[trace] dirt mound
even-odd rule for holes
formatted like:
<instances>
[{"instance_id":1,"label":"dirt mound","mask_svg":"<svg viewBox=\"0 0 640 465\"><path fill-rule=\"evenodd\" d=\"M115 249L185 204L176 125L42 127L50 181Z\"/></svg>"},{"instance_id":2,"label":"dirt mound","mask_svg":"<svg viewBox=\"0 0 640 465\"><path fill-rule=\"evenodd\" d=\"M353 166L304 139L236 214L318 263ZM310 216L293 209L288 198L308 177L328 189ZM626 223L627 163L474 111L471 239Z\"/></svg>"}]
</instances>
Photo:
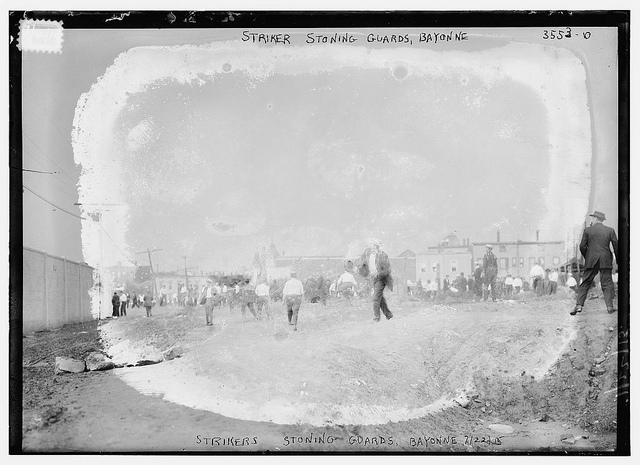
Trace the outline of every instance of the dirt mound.
<instances>
[{"instance_id":1,"label":"dirt mound","mask_svg":"<svg viewBox=\"0 0 640 465\"><path fill-rule=\"evenodd\" d=\"M563 362L563 355L578 336L577 320L568 315L569 302L561 298L489 303L451 303L430 306L391 299L395 316L391 321L371 322L370 304L362 302L351 307L342 302L302 305L298 332L292 332L280 307L272 308L273 320L245 322L226 308L217 310L215 326L205 327L202 307L178 311L167 309L151 318L113 320L102 328L106 345L127 340L140 347L156 343L161 350L178 341L188 350L180 359L149 367L125 369L118 371L125 381L145 393L162 396L165 400L237 418L286 424L306 423L318 426L337 424L371 425L410 420L483 397L496 409L499 404L513 418L534 417L555 410L546 407L554 399L545 388L545 374L556 371ZM560 400L555 407L564 410Z\"/></svg>"}]
</instances>

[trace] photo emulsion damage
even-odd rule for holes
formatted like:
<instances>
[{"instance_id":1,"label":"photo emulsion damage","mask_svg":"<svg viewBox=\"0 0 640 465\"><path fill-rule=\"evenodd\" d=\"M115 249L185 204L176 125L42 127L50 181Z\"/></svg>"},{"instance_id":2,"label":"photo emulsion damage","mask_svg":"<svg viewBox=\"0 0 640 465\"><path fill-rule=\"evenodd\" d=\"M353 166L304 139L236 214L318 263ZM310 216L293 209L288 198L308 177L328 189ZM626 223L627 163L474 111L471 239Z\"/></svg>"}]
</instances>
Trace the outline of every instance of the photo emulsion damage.
<instances>
[{"instance_id":1,"label":"photo emulsion damage","mask_svg":"<svg viewBox=\"0 0 640 465\"><path fill-rule=\"evenodd\" d=\"M567 25L510 27L504 17L488 23L432 21L428 13L404 14L411 22L344 12L295 29L274 14L207 12L94 13L90 28L75 16L26 13L13 46L22 99L17 165L22 165L22 270L22 301L17 333L22 345L22 418L18 450L31 453L62 452L265 452L484 453L619 454L620 412L628 411L628 380L621 372L620 349L629 339L619 324L628 317L628 232L620 228L628 144L621 140L619 107L629 96L620 92L620 32L617 23L586 14L567 19ZM342 26L345 15L362 26Z\"/></svg>"}]
</instances>

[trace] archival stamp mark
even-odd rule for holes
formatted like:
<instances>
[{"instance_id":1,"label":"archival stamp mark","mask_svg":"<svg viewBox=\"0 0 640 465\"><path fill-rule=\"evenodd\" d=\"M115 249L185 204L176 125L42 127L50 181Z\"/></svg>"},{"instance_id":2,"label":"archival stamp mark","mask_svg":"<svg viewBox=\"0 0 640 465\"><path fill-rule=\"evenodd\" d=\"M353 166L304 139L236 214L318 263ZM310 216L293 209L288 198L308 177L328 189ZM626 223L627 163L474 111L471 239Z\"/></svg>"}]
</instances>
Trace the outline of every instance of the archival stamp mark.
<instances>
[{"instance_id":1,"label":"archival stamp mark","mask_svg":"<svg viewBox=\"0 0 640 465\"><path fill-rule=\"evenodd\" d=\"M62 21L24 19L20 21L20 30L18 42L18 48L22 51L29 51L47 53L62 53L63 30Z\"/></svg>"}]
</instances>

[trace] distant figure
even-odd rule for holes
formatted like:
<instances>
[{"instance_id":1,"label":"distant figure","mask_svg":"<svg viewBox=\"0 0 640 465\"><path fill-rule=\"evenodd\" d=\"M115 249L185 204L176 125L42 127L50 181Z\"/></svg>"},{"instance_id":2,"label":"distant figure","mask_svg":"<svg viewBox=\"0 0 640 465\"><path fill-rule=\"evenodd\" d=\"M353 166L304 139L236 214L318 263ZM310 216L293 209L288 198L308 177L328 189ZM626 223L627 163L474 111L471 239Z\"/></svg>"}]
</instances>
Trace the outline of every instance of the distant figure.
<instances>
[{"instance_id":1,"label":"distant figure","mask_svg":"<svg viewBox=\"0 0 640 465\"><path fill-rule=\"evenodd\" d=\"M373 283L373 310L374 316L373 321L380 322L380 313L381 309L388 321L394 316L389 309L384 294L385 287L388 287L391 292L393 289L393 282L391 276L391 270L388 256L382 249L382 244L380 240L376 239L372 239L368 247L361 256L362 265L366 270L366 276L371 276Z\"/></svg>"},{"instance_id":2,"label":"distant figure","mask_svg":"<svg viewBox=\"0 0 640 465\"><path fill-rule=\"evenodd\" d=\"M116 292L115 291L112 297L112 317L114 318L118 318L119 314L120 300Z\"/></svg>"},{"instance_id":3,"label":"distant figure","mask_svg":"<svg viewBox=\"0 0 640 465\"><path fill-rule=\"evenodd\" d=\"M432 281L428 281L430 294L432 299L436 297L438 292L438 284L436 280Z\"/></svg>"},{"instance_id":4,"label":"distant figure","mask_svg":"<svg viewBox=\"0 0 640 465\"><path fill-rule=\"evenodd\" d=\"M496 302L496 281L498 269L497 257L492 253L493 246L490 244L486 244L486 252L483 259L483 271L484 275L483 284L483 298L486 302L488 298L490 288L491 294L492 301Z\"/></svg>"},{"instance_id":5,"label":"distant figure","mask_svg":"<svg viewBox=\"0 0 640 465\"><path fill-rule=\"evenodd\" d=\"M162 307L166 305L166 286L164 285L163 284L159 292L160 300L159 306Z\"/></svg>"},{"instance_id":6,"label":"distant figure","mask_svg":"<svg viewBox=\"0 0 640 465\"><path fill-rule=\"evenodd\" d=\"M464 275L464 272L461 272L454 282L454 284L456 288L460 292L466 292L467 288L467 280Z\"/></svg>"},{"instance_id":7,"label":"distant figure","mask_svg":"<svg viewBox=\"0 0 640 465\"><path fill-rule=\"evenodd\" d=\"M206 284L203 288L201 298L204 297L205 301L205 315L206 325L213 325L213 311L215 304L215 296L213 286L213 281L210 277L206 280Z\"/></svg>"},{"instance_id":8,"label":"distant figure","mask_svg":"<svg viewBox=\"0 0 640 465\"><path fill-rule=\"evenodd\" d=\"M330 286L329 289L329 293L330 297L336 297L337 293L337 281L333 281Z\"/></svg>"},{"instance_id":9,"label":"distant figure","mask_svg":"<svg viewBox=\"0 0 640 465\"><path fill-rule=\"evenodd\" d=\"M318 272L317 280L318 292L319 299L325 307L326 305L327 297L329 293L329 286L326 281L322 274L322 272Z\"/></svg>"},{"instance_id":10,"label":"distant figure","mask_svg":"<svg viewBox=\"0 0 640 465\"><path fill-rule=\"evenodd\" d=\"M472 273L466 280L467 288L467 290L472 297L473 295L473 291L475 287L475 281Z\"/></svg>"},{"instance_id":11,"label":"distant figure","mask_svg":"<svg viewBox=\"0 0 640 465\"><path fill-rule=\"evenodd\" d=\"M351 268L348 264L345 267L345 271L339 276L337 283L337 292L347 300L348 305L351 305L351 298L355 293L357 283L354 277L350 272Z\"/></svg>"},{"instance_id":12,"label":"distant figure","mask_svg":"<svg viewBox=\"0 0 640 465\"><path fill-rule=\"evenodd\" d=\"M411 280L407 279L407 284L406 282L407 290L407 295L412 295L412 291L413 283L412 284Z\"/></svg>"},{"instance_id":13,"label":"distant figure","mask_svg":"<svg viewBox=\"0 0 640 465\"><path fill-rule=\"evenodd\" d=\"M543 282L545 273L543 268L537 263L535 263L530 272L530 276L532 284L533 290L536 294L540 295L542 294Z\"/></svg>"},{"instance_id":14,"label":"distant figure","mask_svg":"<svg viewBox=\"0 0 640 465\"><path fill-rule=\"evenodd\" d=\"M144 296L144 306L146 310L146 314L147 318L152 316L152 312L151 310L153 305L153 301L152 296L150 290L147 289Z\"/></svg>"},{"instance_id":15,"label":"distant figure","mask_svg":"<svg viewBox=\"0 0 640 465\"><path fill-rule=\"evenodd\" d=\"M513 283L514 281L510 273L506 276L504 284L505 284L505 290L507 298L510 299L512 295L513 291Z\"/></svg>"},{"instance_id":16,"label":"distant figure","mask_svg":"<svg viewBox=\"0 0 640 465\"><path fill-rule=\"evenodd\" d=\"M120 303L120 316L126 316L127 302L128 299L126 294L122 291L121 291L119 299Z\"/></svg>"},{"instance_id":17,"label":"distant figure","mask_svg":"<svg viewBox=\"0 0 640 465\"><path fill-rule=\"evenodd\" d=\"M513 285L515 294L519 294L521 291L523 284L522 280L520 276L516 276L513 280Z\"/></svg>"},{"instance_id":18,"label":"distant figure","mask_svg":"<svg viewBox=\"0 0 640 465\"><path fill-rule=\"evenodd\" d=\"M282 301L287 310L288 321L290 325L294 326L293 330L297 332L297 327L298 315L304 291L302 282L297 279L297 273L292 270L290 279L284 285Z\"/></svg>"},{"instance_id":19,"label":"distant figure","mask_svg":"<svg viewBox=\"0 0 640 465\"><path fill-rule=\"evenodd\" d=\"M270 288L266 282L266 279L262 278L259 283L255 290L257 298L257 312L260 317L263 313L267 315L267 318L270 318L269 309L269 304Z\"/></svg>"},{"instance_id":20,"label":"distant figure","mask_svg":"<svg viewBox=\"0 0 640 465\"><path fill-rule=\"evenodd\" d=\"M580 250L585 259L585 268L582 281L578 289L575 308L570 312L571 316L581 312L589 290L595 277L600 273L601 286L608 313L613 313L617 310L613 307L614 285L612 278L613 259L617 257L618 242L617 235L613 229L602 224L606 218L604 213L597 211L588 216L592 216L591 226L585 229L580 244ZM613 255L611 249L613 247Z\"/></svg>"},{"instance_id":21,"label":"distant figure","mask_svg":"<svg viewBox=\"0 0 640 465\"><path fill-rule=\"evenodd\" d=\"M450 282L449 275L445 275L445 279L444 277L442 288L443 292L445 292L449 291L451 283L450 285Z\"/></svg>"},{"instance_id":22,"label":"distant figure","mask_svg":"<svg viewBox=\"0 0 640 465\"><path fill-rule=\"evenodd\" d=\"M136 292L135 291L130 294L130 304L131 308L136 307L137 309L138 305L138 300Z\"/></svg>"},{"instance_id":23,"label":"distant figure","mask_svg":"<svg viewBox=\"0 0 640 465\"><path fill-rule=\"evenodd\" d=\"M555 268L551 270L550 270L548 274L549 284L549 295L555 294L557 293L558 279L559 277L557 272Z\"/></svg>"},{"instance_id":24,"label":"distant figure","mask_svg":"<svg viewBox=\"0 0 640 465\"><path fill-rule=\"evenodd\" d=\"M473 290L475 295L481 297L483 292L483 270L479 263L476 263L476 267L473 274L474 283Z\"/></svg>"}]
</instances>

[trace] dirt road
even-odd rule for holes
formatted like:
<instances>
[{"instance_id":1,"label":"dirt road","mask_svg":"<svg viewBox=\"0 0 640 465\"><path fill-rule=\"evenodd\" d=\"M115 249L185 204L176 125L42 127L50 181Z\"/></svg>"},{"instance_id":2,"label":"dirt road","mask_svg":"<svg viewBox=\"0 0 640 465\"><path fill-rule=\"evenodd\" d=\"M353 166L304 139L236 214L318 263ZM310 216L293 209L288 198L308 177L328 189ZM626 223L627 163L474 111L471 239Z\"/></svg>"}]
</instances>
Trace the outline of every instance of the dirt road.
<instances>
[{"instance_id":1,"label":"dirt road","mask_svg":"<svg viewBox=\"0 0 640 465\"><path fill-rule=\"evenodd\" d=\"M344 301L303 305L297 333L291 330L280 307L273 306L271 320L244 322L238 311L231 313L227 307L217 310L215 325L206 327L203 308L156 307L153 318L144 318L144 310L130 309L127 317L37 334L24 339L23 445L24 451L195 451L213 453L224 451L400 451L417 452L615 451L616 445L617 332L615 315L607 315L601 300L590 301L584 314L570 317L571 295L560 295L549 298L526 295L518 301L486 302L419 302L390 297L393 320L372 323L370 304L362 300L349 307ZM123 361L153 347L161 351L178 345L185 351L181 357L150 366L124 367L109 371L54 375L52 366L56 355L81 356L98 347Z\"/></svg>"}]
</instances>

